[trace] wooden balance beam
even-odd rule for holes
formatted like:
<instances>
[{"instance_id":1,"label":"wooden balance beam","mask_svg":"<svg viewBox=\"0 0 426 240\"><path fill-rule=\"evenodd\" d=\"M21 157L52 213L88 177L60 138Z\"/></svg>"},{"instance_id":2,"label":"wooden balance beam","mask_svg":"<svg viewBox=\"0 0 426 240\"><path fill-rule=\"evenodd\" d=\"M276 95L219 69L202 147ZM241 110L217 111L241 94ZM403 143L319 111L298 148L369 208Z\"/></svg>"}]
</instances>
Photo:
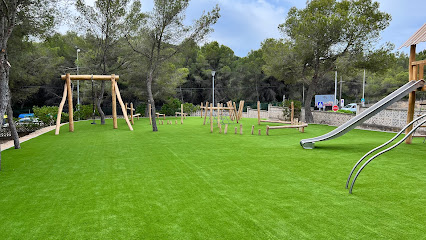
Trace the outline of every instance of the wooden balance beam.
<instances>
[{"instance_id":1,"label":"wooden balance beam","mask_svg":"<svg viewBox=\"0 0 426 240\"><path fill-rule=\"evenodd\" d=\"M273 120L260 120L260 122L276 123L283 124L291 124L291 121L287 121Z\"/></svg>"},{"instance_id":2,"label":"wooden balance beam","mask_svg":"<svg viewBox=\"0 0 426 240\"><path fill-rule=\"evenodd\" d=\"M157 119L158 118L160 118L160 116L163 116L164 121L165 119L165 114L158 113L156 112Z\"/></svg>"},{"instance_id":3,"label":"wooden balance beam","mask_svg":"<svg viewBox=\"0 0 426 240\"><path fill-rule=\"evenodd\" d=\"M274 126L270 126L268 125L267 124L266 135L269 135L269 130L271 129L275 129L292 128L298 128L300 132L304 133L304 128L309 126L307 125L309 124L304 123L301 123L292 125Z\"/></svg>"}]
</instances>

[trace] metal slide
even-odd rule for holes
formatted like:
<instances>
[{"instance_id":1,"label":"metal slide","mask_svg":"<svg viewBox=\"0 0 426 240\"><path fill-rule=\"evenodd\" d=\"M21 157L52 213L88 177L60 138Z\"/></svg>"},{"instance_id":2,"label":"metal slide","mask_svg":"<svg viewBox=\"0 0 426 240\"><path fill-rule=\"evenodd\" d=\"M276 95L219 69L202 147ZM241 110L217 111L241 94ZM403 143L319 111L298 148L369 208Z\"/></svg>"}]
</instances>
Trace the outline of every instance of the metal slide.
<instances>
[{"instance_id":1,"label":"metal slide","mask_svg":"<svg viewBox=\"0 0 426 240\"><path fill-rule=\"evenodd\" d=\"M415 81L410 81L378 102L364 111L360 114L348 121L332 131L321 136L313 138L307 139L302 139L299 144L305 149L314 149L314 143L320 141L330 140L341 136L358 126L379 112L386 108L390 105L399 100L405 96L409 93L415 90L424 86L425 82L424 80L419 80Z\"/></svg>"}]
</instances>

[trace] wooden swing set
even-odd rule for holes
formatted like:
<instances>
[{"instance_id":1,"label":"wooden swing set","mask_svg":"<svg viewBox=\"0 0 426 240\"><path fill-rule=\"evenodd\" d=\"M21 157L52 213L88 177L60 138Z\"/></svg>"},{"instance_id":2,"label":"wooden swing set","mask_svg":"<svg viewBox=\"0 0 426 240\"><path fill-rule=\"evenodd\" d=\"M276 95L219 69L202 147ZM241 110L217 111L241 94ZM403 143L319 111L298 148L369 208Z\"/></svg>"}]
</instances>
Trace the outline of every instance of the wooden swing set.
<instances>
[{"instance_id":1,"label":"wooden swing set","mask_svg":"<svg viewBox=\"0 0 426 240\"><path fill-rule=\"evenodd\" d=\"M58 112L56 123L56 128L55 135L59 135L62 110L66 100L68 100L69 118L69 131L74 132L73 110L72 93L71 84L71 80L102 80L100 81L111 80L112 109L113 121L113 128L116 129L118 128L117 119L117 115L116 102L117 98L122 110L123 115L130 130L133 131L131 124L127 115L127 110L122 100L120 92L117 83L119 76L114 74L110 75L71 75L68 73L65 75L61 75L61 79L65 80L64 89L62 100L59 107Z\"/></svg>"}]
</instances>

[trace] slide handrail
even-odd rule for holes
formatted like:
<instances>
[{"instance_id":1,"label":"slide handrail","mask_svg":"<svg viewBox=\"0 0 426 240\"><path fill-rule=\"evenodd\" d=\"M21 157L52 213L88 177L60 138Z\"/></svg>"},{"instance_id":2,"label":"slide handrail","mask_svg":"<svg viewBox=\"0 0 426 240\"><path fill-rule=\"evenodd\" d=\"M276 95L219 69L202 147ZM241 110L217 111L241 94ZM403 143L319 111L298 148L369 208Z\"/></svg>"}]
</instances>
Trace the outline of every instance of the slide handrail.
<instances>
[{"instance_id":1,"label":"slide handrail","mask_svg":"<svg viewBox=\"0 0 426 240\"><path fill-rule=\"evenodd\" d=\"M372 153L386 146L397 138L408 128L416 122L421 119L425 117L426 117L426 114L419 117L418 117L412 121L404 127L392 138L386 142L379 146L373 149L368 152L355 164L350 173L347 180L346 185L346 189L347 189L351 178L353 173L359 164L368 156Z\"/></svg>"},{"instance_id":2,"label":"slide handrail","mask_svg":"<svg viewBox=\"0 0 426 240\"><path fill-rule=\"evenodd\" d=\"M381 155L393 149L398 146L403 142L410 136L420 127L424 124L426 123L426 119L425 119L422 121L416 126L403 138L399 141L393 145L387 148L376 154L367 160L360 168L357 172L353 180L350 188L349 193L352 193L355 182L361 172L372 160ZM413 121L408 124L408 125L412 125L414 123L414 119ZM424 118L426 115L423 115L419 118Z\"/></svg>"}]
</instances>

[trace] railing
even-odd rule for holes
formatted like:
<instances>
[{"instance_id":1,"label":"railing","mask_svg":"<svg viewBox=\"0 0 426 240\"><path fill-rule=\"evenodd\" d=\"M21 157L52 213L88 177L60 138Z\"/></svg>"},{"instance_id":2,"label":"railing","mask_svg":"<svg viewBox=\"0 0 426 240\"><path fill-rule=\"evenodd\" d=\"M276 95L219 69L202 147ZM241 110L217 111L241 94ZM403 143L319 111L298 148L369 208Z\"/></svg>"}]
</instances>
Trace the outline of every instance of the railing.
<instances>
[{"instance_id":1,"label":"railing","mask_svg":"<svg viewBox=\"0 0 426 240\"><path fill-rule=\"evenodd\" d=\"M18 133L28 133L33 132L47 126L43 123L16 123L16 129ZM9 137L11 136L11 132L9 128L10 127L3 127L0 131L0 137Z\"/></svg>"}]
</instances>

